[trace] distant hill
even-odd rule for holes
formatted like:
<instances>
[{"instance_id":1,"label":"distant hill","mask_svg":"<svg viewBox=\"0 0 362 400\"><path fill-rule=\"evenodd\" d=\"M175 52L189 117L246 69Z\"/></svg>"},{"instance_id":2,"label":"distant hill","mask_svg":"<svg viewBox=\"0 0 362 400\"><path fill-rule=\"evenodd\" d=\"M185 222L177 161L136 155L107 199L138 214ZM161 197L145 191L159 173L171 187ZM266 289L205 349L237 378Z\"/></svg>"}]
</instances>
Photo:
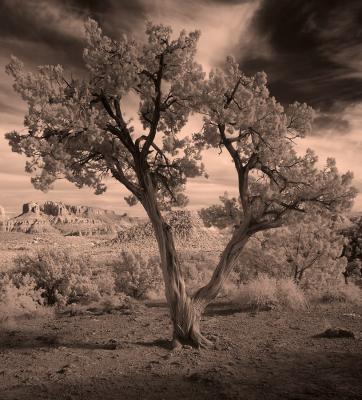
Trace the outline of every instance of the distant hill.
<instances>
[{"instance_id":1,"label":"distant hill","mask_svg":"<svg viewBox=\"0 0 362 400\"><path fill-rule=\"evenodd\" d=\"M93 207L68 205L61 202L48 201L42 204L31 202L23 204L23 212L19 215L13 218L8 219L3 222L3 230L10 232L41 233L60 233L64 235L85 235L106 234L115 233L122 228L132 225L137 219L129 217L127 214L121 215L117 214L113 211Z\"/></svg>"},{"instance_id":2,"label":"distant hill","mask_svg":"<svg viewBox=\"0 0 362 400\"><path fill-rule=\"evenodd\" d=\"M202 248L206 251L218 249L219 251L223 246L224 238L216 228L206 228L197 212L193 212L186 210L176 210L165 213L164 217L166 221L172 229L176 246L180 248L193 248L198 249ZM134 245L139 246L140 242L145 247L152 247L156 246L156 240L151 222L143 220L127 226L124 226L119 230L116 238L112 240L112 244L121 243L131 247Z\"/></svg>"}]
</instances>

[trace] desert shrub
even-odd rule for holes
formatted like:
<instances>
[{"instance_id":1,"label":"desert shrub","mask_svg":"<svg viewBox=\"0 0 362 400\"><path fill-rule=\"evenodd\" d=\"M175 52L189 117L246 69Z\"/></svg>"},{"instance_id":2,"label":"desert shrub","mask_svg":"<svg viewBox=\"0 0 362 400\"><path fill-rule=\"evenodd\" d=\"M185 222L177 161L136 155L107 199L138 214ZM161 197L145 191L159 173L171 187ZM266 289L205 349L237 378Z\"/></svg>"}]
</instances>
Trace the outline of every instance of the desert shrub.
<instances>
[{"instance_id":1,"label":"desert shrub","mask_svg":"<svg viewBox=\"0 0 362 400\"><path fill-rule=\"evenodd\" d=\"M112 270L101 268L103 269L98 269L97 271L93 271L93 282L94 282L96 286L100 296L102 297L102 302L106 297L110 297L114 296L115 292L115 279L114 274Z\"/></svg>"},{"instance_id":2,"label":"desert shrub","mask_svg":"<svg viewBox=\"0 0 362 400\"><path fill-rule=\"evenodd\" d=\"M97 315L113 313L119 311L127 311L131 310L133 305L131 299L126 295L122 293L118 293L120 294L106 295L102 296L100 300L92 302L85 304L73 303L61 309L62 314L68 314L72 316L92 313Z\"/></svg>"},{"instance_id":3,"label":"desert shrub","mask_svg":"<svg viewBox=\"0 0 362 400\"><path fill-rule=\"evenodd\" d=\"M182 260L181 265L186 285L190 291L192 291L207 283L207 282L211 277L213 271L209 268L214 266L214 264L211 265L204 261Z\"/></svg>"},{"instance_id":4,"label":"desert shrub","mask_svg":"<svg viewBox=\"0 0 362 400\"><path fill-rule=\"evenodd\" d=\"M190 294L194 292L202 286L208 283L210 279L219 260L218 252L194 252L190 253L184 252L180 260L183 274L187 288ZM219 294L219 297L224 297L229 289L224 284L224 287Z\"/></svg>"},{"instance_id":5,"label":"desert shrub","mask_svg":"<svg viewBox=\"0 0 362 400\"><path fill-rule=\"evenodd\" d=\"M271 278L265 275L261 275L256 279L251 281L240 286L240 290L235 300L239 304L248 308L254 308L261 309L270 308L274 307L277 303L277 295L276 280L275 278Z\"/></svg>"},{"instance_id":6,"label":"desert shrub","mask_svg":"<svg viewBox=\"0 0 362 400\"><path fill-rule=\"evenodd\" d=\"M207 229L204 225L198 214L184 210L175 210L165 214L165 220L171 228L174 237L176 248L182 252L185 247L195 249L207 249L211 251L217 249L222 249L224 243L227 239L220 232L216 232L212 229ZM148 221L129 226L124 226L118 231L117 238L112 240L112 243L122 244L126 244L128 249L133 245L141 242L145 244L144 248L151 248L156 249L157 245L152 224ZM138 251L138 244L135 250Z\"/></svg>"},{"instance_id":7,"label":"desert shrub","mask_svg":"<svg viewBox=\"0 0 362 400\"><path fill-rule=\"evenodd\" d=\"M14 259L15 268L9 273L16 285L21 286L23 277L30 276L34 281L36 285L36 289L42 290L42 295L47 305L64 305L77 302L87 302L95 300L100 297L100 292L93 278L90 260L87 258L76 256L70 249L58 250L46 249L29 254L21 255Z\"/></svg>"},{"instance_id":8,"label":"desert shrub","mask_svg":"<svg viewBox=\"0 0 362 400\"><path fill-rule=\"evenodd\" d=\"M191 235L195 225L197 216L192 214L190 211L184 210L175 210L168 213L166 218L168 223L171 227L174 234L176 238L183 239L188 239Z\"/></svg>"},{"instance_id":9,"label":"desert shrub","mask_svg":"<svg viewBox=\"0 0 362 400\"><path fill-rule=\"evenodd\" d=\"M244 308L259 309L269 309L278 307L295 309L304 308L307 303L303 292L293 281L287 278L282 279L278 279L262 274L255 279L247 283L241 285L238 292L235 296L234 300Z\"/></svg>"},{"instance_id":10,"label":"desert shrub","mask_svg":"<svg viewBox=\"0 0 362 400\"><path fill-rule=\"evenodd\" d=\"M219 261L219 257L218 252L202 252L198 251L196 252L192 251L192 252L185 251L180 259L183 276L184 277L188 293L191 295L201 287L209 282L216 266ZM224 283L223 287L218 294L217 298L232 297L237 289L238 274L233 271L228 280Z\"/></svg>"},{"instance_id":11,"label":"desert shrub","mask_svg":"<svg viewBox=\"0 0 362 400\"><path fill-rule=\"evenodd\" d=\"M338 232L338 225L335 221L316 216L312 216L295 223L291 223L287 226L259 233L249 241L239 258L235 266L236 276L236 284L244 283L256 279L259 274L266 274L277 279L291 278L304 290L311 292L316 291L321 291L330 286L338 286L342 280L347 261L345 257L341 257L343 248L344 238Z\"/></svg>"},{"instance_id":12,"label":"desert shrub","mask_svg":"<svg viewBox=\"0 0 362 400\"><path fill-rule=\"evenodd\" d=\"M123 251L118 261L114 262L113 269L115 280L115 288L116 292L124 293L136 299L141 299L145 297L148 291L159 292L162 288L163 282L159 265L159 261L158 257L151 257L147 259L143 258L140 254L133 252L127 252Z\"/></svg>"},{"instance_id":13,"label":"desert shrub","mask_svg":"<svg viewBox=\"0 0 362 400\"><path fill-rule=\"evenodd\" d=\"M8 322L10 320L32 316L32 317L46 314L45 309L43 306L44 302L42 295L42 290L36 288L36 283L33 278L28 275L25 275L18 279L15 279L22 284L16 284L8 274L3 274L0 278L0 323Z\"/></svg>"},{"instance_id":14,"label":"desert shrub","mask_svg":"<svg viewBox=\"0 0 362 400\"><path fill-rule=\"evenodd\" d=\"M331 303L338 302L349 303L353 304L362 305L362 289L358 286L350 282L348 285L345 284L337 286L332 286L328 288L321 293L315 295L316 299L324 303Z\"/></svg>"},{"instance_id":15,"label":"desert shrub","mask_svg":"<svg viewBox=\"0 0 362 400\"><path fill-rule=\"evenodd\" d=\"M303 291L293 280L289 278L284 278L286 279L281 279L277 280L277 290L278 302L281 306L285 308L296 309L302 309L307 306L307 302L306 297Z\"/></svg>"}]
</instances>

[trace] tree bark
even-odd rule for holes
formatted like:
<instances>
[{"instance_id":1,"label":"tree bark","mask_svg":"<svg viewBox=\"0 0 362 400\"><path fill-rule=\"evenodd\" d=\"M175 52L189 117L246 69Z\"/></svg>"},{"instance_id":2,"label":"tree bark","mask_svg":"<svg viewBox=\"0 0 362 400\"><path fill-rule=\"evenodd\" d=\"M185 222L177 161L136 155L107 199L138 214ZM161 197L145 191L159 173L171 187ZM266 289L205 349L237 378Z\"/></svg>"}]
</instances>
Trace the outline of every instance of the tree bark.
<instances>
[{"instance_id":1,"label":"tree bark","mask_svg":"<svg viewBox=\"0 0 362 400\"><path fill-rule=\"evenodd\" d=\"M172 233L171 228L165 221L162 216L158 207L151 179L145 178L145 190L142 203L147 213L152 224L158 245L160 255L162 272L165 285L165 293L170 311L170 315L173 325L173 347L177 347L183 344L189 344L196 347L204 347L211 344L200 332L200 320L202 311L187 293L185 283L176 250Z\"/></svg>"},{"instance_id":2,"label":"tree bark","mask_svg":"<svg viewBox=\"0 0 362 400\"><path fill-rule=\"evenodd\" d=\"M235 230L229 242L222 253L218 264L208 284L198 290L193 297L193 301L203 310L211 301L215 299L232 271L239 256L250 237L247 226L242 225L242 226Z\"/></svg>"},{"instance_id":3,"label":"tree bark","mask_svg":"<svg viewBox=\"0 0 362 400\"><path fill-rule=\"evenodd\" d=\"M236 230L222 254L218 264L209 283L200 289L191 297L187 293L185 283L176 250L172 233L171 228L163 218L158 207L154 189L151 178L145 178L145 190L142 202L152 224L158 245L161 261L161 265L165 287L165 293L170 311L170 315L173 325L173 348L178 347L184 344L188 344L197 347L209 347L212 343L202 335L200 329L200 320L205 308L217 295L230 274L241 251L247 242L250 236L247 227L243 226Z\"/></svg>"}]
</instances>

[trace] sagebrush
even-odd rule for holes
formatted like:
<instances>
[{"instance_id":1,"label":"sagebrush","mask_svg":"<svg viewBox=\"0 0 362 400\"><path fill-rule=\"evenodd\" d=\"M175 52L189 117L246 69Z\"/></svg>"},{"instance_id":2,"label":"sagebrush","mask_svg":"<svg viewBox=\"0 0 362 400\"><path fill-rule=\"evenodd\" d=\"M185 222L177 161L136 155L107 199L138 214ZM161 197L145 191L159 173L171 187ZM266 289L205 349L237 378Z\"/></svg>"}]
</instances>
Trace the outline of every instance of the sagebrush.
<instances>
[{"instance_id":1,"label":"sagebrush","mask_svg":"<svg viewBox=\"0 0 362 400\"><path fill-rule=\"evenodd\" d=\"M37 289L42 290L42 297L47 305L59 305L63 306L68 304L80 302L88 302L97 300L101 297L103 290L93 275L91 260L87 257L80 257L74 253L72 249L62 249L60 250L47 248L38 251L21 255L14 259L14 267L9 273L12 279L16 284L21 286L21 280L26 276L30 276L34 281ZM110 292L108 287L105 292Z\"/></svg>"}]
</instances>

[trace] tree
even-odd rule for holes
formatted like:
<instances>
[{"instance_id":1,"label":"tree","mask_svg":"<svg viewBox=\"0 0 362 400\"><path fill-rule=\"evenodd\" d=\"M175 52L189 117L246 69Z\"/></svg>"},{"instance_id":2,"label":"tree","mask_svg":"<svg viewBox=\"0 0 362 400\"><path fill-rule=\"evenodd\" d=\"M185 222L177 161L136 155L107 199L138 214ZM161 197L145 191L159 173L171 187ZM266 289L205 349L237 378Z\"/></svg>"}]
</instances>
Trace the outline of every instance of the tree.
<instances>
[{"instance_id":1,"label":"tree","mask_svg":"<svg viewBox=\"0 0 362 400\"><path fill-rule=\"evenodd\" d=\"M329 219L327 219L312 215L312 217L296 225L294 224L288 227L288 236L282 235L279 239L284 255L285 259L291 270L292 276L297 285L301 285L309 289L320 289L324 287L338 284L342 277L342 273L346 264L346 259L341 257L345 240L342 235L339 234L334 222Z\"/></svg>"},{"instance_id":2,"label":"tree","mask_svg":"<svg viewBox=\"0 0 362 400\"><path fill-rule=\"evenodd\" d=\"M154 229L159 249L166 294L174 327L175 345L178 339L197 341L196 334L188 324L191 300L186 292L172 233L161 212L173 206L184 206L188 201L183 192L187 178L204 174L200 152L188 138L181 138L177 135L186 123L190 112L196 107L204 76L201 66L194 61L199 32L181 32L177 39L172 39L170 27L148 24L146 30L147 42L138 43L124 36L118 42L104 35L95 21L89 20L86 26L86 46L84 57L88 74L84 79L69 78L61 66L40 66L36 73L25 73L21 62L14 58L7 67L7 72L15 78L14 88L28 104L28 112L25 118L26 134L12 132L6 134L13 151L24 154L31 159L26 164L26 171L36 174L31 180L36 189L46 190L51 188L56 179L65 178L80 188L84 186L92 187L98 195L106 190L106 177L110 176L128 189L131 194L126 199L130 205L140 202L148 215ZM131 121L126 120L124 109L131 96L137 96L139 101L138 115L143 129L137 133Z\"/></svg>"},{"instance_id":3,"label":"tree","mask_svg":"<svg viewBox=\"0 0 362 400\"><path fill-rule=\"evenodd\" d=\"M345 239L339 232L338 222L316 215L307 215L303 218L299 218L298 223L294 220L289 222L286 226L272 230L259 232L254 241L250 241L251 246L243 252L244 256L236 268L241 280L249 279L260 273L264 273L277 277L288 277L293 279L297 285L309 290L318 290L337 285L342 281L342 274L346 264L346 258L341 256Z\"/></svg>"},{"instance_id":4,"label":"tree","mask_svg":"<svg viewBox=\"0 0 362 400\"><path fill-rule=\"evenodd\" d=\"M216 296L233 265L235 259L250 236L259 230L274 226L288 211L298 209L309 200L335 208L349 205L354 192L349 190L350 174L340 178L332 162L323 172L317 172L314 166L316 159L310 151L304 160L297 158L278 129L287 125L286 117L281 107L267 93L265 77L261 74L248 79L241 75L236 64L228 62L226 70L214 71L206 83L201 67L194 60L199 32L181 32L178 38L172 40L170 27L147 24L145 43L137 43L126 36L117 41L106 37L92 19L86 25L87 44L84 54L88 75L82 79L69 78L60 66L41 66L35 74L24 72L22 64L14 58L6 69L15 79L14 87L28 104L29 110L25 120L28 134L13 132L6 135L14 151L30 157L25 170L36 175L31 179L35 187L47 191L58 177L67 179L78 187L91 186L100 194L106 189L106 177L110 176L131 191L126 201L131 205L138 201L142 204L152 224L158 244L167 300L174 329L174 346L187 342L200 347L210 343L200 332L200 317L207 304ZM191 297L187 293L174 243L172 231L162 216L162 210L185 205L188 200L183 192L187 179L205 174L200 154L205 145L219 145L220 141L232 155L239 175L241 197L244 210L243 221L225 250L210 282ZM178 136L192 111L205 113L204 130L192 140ZM255 210L283 181L287 189L265 211L273 220L256 219ZM125 116L125 105L135 94L139 101L138 115L143 129L137 130ZM291 118L291 126L296 131L304 132L308 123L309 107L294 107L296 116ZM265 175L271 177L269 187L257 180L248 183L249 172L260 168L262 160ZM227 137L230 127L240 130L239 145L251 141L245 148L244 156L234 148L235 138ZM248 121L255 131L240 128ZM269 149L269 140L278 147L274 153ZM280 174L275 169L280 163L285 164ZM335 186L330 196L323 193ZM260 124L269 125L268 133ZM248 194L249 188L255 193L251 198ZM271 112L272 116L264 116L264 111Z\"/></svg>"},{"instance_id":5,"label":"tree","mask_svg":"<svg viewBox=\"0 0 362 400\"><path fill-rule=\"evenodd\" d=\"M343 250L343 256L347 258L347 265L343 273L346 285L348 284L349 278L356 278L361 280L362 274L362 219L359 217L355 217L351 219L351 225L342 230L342 233L346 239L346 241Z\"/></svg>"},{"instance_id":6,"label":"tree","mask_svg":"<svg viewBox=\"0 0 362 400\"><path fill-rule=\"evenodd\" d=\"M295 103L285 109L269 94L265 73L258 73L252 77L245 76L233 58L229 57L223 67L212 70L202 92L201 111L204 116L203 128L193 136L196 145L202 148L219 148L219 152L226 150L234 165L238 179L239 201L222 199L222 204L212 209L215 216L214 223L209 217L209 222L220 226L220 215L222 219L222 226L228 224L234 227L231 239L222 253L219 262L209 283L200 289L195 295L195 301L204 305L215 297L235 266L242 251L251 236L260 232L285 225L293 214L311 212L325 214L338 213L350 208L357 191L351 186L352 173L339 174L334 159L329 158L324 169L317 169L317 156L309 149L304 156L299 156L296 151L295 141L304 138L312 129L313 110L305 104ZM203 211L210 217L212 213Z\"/></svg>"}]
</instances>

